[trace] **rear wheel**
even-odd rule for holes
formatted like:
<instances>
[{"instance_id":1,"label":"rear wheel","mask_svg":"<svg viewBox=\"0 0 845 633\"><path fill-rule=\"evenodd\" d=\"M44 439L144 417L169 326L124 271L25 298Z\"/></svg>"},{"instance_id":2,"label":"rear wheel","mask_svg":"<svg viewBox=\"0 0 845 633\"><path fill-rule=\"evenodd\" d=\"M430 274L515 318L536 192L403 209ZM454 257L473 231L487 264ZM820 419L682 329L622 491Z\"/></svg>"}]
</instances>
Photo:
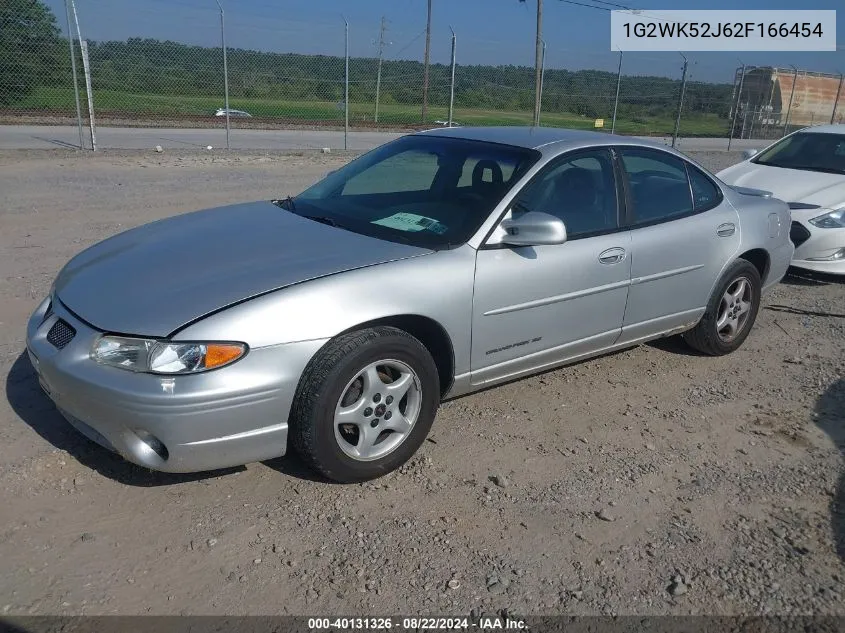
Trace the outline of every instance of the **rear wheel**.
<instances>
[{"instance_id":1,"label":"rear wheel","mask_svg":"<svg viewBox=\"0 0 845 633\"><path fill-rule=\"evenodd\" d=\"M749 334L758 313L761 294L761 282L760 275L756 267L746 260L738 260L731 265L721 279L709 301L704 315L696 327L682 335L685 341L696 350L709 355L723 355L733 352L741 346Z\"/></svg>"},{"instance_id":2,"label":"rear wheel","mask_svg":"<svg viewBox=\"0 0 845 633\"><path fill-rule=\"evenodd\" d=\"M363 481L383 475L399 467L415 453L430 430L440 401L438 373L434 362L426 348L416 338L401 330L390 327L374 327L342 335L331 341L312 359L302 376L290 419L293 445L306 462L325 476L339 482Z\"/></svg>"}]
</instances>

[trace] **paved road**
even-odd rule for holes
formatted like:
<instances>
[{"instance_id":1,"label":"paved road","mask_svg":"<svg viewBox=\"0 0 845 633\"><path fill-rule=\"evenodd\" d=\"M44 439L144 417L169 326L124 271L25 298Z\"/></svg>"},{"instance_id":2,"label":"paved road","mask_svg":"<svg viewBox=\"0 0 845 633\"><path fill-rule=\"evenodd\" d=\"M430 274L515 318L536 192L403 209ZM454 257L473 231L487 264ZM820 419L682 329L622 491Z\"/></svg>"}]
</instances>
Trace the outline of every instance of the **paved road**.
<instances>
[{"instance_id":1,"label":"paved road","mask_svg":"<svg viewBox=\"0 0 845 633\"><path fill-rule=\"evenodd\" d=\"M179 149L204 148L210 145L215 148L222 148L226 146L225 130L217 129L175 128L135 128L101 127L96 131L98 148L109 149L150 149L160 144L163 148ZM341 150L344 146L344 135L342 131L301 130L272 130L232 129L230 135L231 149L269 150L333 148ZM60 147L79 147L79 138L77 128L72 126L0 126L0 149L46 149ZM399 136L399 134L379 132L349 132L348 149L359 150L370 149ZM91 145L86 128L84 139L87 146Z\"/></svg>"},{"instance_id":2,"label":"paved road","mask_svg":"<svg viewBox=\"0 0 845 633\"><path fill-rule=\"evenodd\" d=\"M157 145L173 149L205 148L210 145L215 148L226 147L225 131L220 129L169 128L134 128L102 127L97 130L98 147L105 149L151 149ZM232 129L230 135L231 149L265 150L316 149L327 147L338 149L344 148L344 134L340 131L308 130L272 130ZM0 150L19 149L47 149L59 147L79 147L78 128L71 126L0 126ZM398 133L374 132L350 132L348 138L348 148L354 150L366 150L397 137ZM722 138L691 138L679 140L679 148L688 151L715 151L727 149L727 140ZM759 148L765 145L766 141L743 140L732 142L732 149ZM85 143L90 143L86 130ZM660 139L669 144L670 138Z\"/></svg>"}]
</instances>

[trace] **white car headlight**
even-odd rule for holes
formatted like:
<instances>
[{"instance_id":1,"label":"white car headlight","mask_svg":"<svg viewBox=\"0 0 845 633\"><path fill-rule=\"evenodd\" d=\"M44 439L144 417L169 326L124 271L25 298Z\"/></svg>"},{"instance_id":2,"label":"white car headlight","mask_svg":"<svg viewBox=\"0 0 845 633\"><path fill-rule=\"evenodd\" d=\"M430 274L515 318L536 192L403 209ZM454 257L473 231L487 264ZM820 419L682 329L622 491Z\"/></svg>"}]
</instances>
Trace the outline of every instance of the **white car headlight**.
<instances>
[{"instance_id":1,"label":"white car headlight","mask_svg":"<svg viewBox=\"0 0 845 633\"><path fill-rule=\"evenodd\" d=\"M809 220L810 223L819 228L845 228L845 208L835 210Z\"/></svg>"},{"instance_id":2,"label":"white car headlight","mask_svg":"<svg viewBox=\"0 0 845 633\"><path fill-rule=\"evenodd\" d=\"M133 371L161 374L185 374L196 373L225 366L241 358L247 351L246 345L240 343L192 342L169 342L138 338L114 336L103 336L96 341L91 352L91 358L99 363Z\"/></svg>"}]
</instances>

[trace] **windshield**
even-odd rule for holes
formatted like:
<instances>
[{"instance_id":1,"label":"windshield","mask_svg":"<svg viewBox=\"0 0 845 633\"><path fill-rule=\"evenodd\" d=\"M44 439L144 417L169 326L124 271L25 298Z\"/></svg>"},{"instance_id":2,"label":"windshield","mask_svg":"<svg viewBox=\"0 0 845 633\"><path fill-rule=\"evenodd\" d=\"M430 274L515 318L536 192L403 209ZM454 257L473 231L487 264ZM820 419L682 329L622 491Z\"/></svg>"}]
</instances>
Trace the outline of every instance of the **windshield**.
<instances>
[{"instance_id":1,"label":"windshield","mask_svg":"<svg viewBox=\"0 0 845 633\"><path fill-rule=\"evenodd\" d=\"M799 132L783 139L752 160L753 163L770 166L794 169L845 174L845 134Z\"/></svg>"},{"instance_id":2,"label":"windshield","mask_svg":"<svg viewBox=\"0 0 845 633\"><path fill-rule=\"evenodd\" d=\"M463 244L477 230L503 196L539 157L539 152L513 146L428 135L411 135L386 144L354 160L297 196L279 204L296 214L358 233L428 248L446 248Z\"/></svg>"}]
</instances>

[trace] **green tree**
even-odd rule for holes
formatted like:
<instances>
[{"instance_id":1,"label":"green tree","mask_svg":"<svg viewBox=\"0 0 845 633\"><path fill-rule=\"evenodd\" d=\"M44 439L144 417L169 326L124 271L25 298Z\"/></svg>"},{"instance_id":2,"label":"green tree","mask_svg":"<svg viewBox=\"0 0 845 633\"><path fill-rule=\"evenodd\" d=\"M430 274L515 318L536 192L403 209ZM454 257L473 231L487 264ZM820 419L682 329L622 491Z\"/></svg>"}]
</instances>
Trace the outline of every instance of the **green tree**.
<instances>
[{"instance_id":1,"label":"green tree","mask_svg":"<svg viewBox=\"0 0 845 633\"><path fill-rule=\"evenodd\" d=\"M54 85L59 81L65 64L61 51L63 41L54 15L41 0L0 0L0 106L7 106L28 95L36 87L44 85Z\"/></svg>"}]
</instances>

